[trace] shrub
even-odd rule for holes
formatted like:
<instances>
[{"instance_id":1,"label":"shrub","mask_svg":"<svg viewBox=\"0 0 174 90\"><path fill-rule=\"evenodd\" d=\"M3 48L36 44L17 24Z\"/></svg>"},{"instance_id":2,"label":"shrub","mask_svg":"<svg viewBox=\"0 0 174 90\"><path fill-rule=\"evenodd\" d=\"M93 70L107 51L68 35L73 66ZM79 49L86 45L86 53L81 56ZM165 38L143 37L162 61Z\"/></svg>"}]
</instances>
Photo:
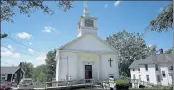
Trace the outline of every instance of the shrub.
<instances>
[{"instance_id":1,"label":"shrub","mask_svg":"<svg viewBox=\"0 0 174 90\"><path fill-rule=\"evenodd\" d=\"M129 82L128 82L124 80L117 80L115 81L117 90L122 90L120 89L128 90L129 88Z\"/></svg>"},{"instance_id":2,"label":"shrub","mask_svg":"<svg viewBox=\"0 0 174 90\"><path fill-rule=\"evenodd\" d=\"M139 85L139 88L145 88L145 86L143 85Z\"/></svg>"}]
</instances>

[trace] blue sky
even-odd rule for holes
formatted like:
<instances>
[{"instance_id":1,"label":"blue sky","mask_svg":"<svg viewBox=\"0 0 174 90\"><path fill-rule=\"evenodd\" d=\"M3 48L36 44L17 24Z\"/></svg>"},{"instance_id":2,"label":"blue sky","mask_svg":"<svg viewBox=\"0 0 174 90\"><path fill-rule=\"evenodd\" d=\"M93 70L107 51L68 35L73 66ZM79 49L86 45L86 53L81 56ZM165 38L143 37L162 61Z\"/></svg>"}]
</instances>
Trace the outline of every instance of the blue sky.
<instances>
[{"instance_id":1,"label":"blue sky","mask_svg":"<svg viewBox=\"0 0 174 90\"><path fill-rule=\"evenodd\" d=\"M38 65L44 63L44 59L47 52L52 49L57 48L62 45L76 38L77 36L77 23L80 17L83 13L84 2L80 1L75 1L73 4L73 8L66 12L63 11L57 7L55 1L45 2L45 4L49 5L51 9L55 11L54 15L49 15L45 14L41 11L33 12L29 18L25 15L21 15L18 13L13 17L14 23L11 23L3 21L1 24L1 32L9 33L9 37L24 44L33 48L35 49L28 48L21 45L13 41L6 38L2 40L2 45L9 48L10 52L7 48L1 47L1 64L6 66L17 65L22 61L32 62L34 65ZM98 18L97 24L98 28L98 36L104 39L108 36L123 30L124 29L129 32L136 32L143 33L150 20L156 17L160 10L170 2L166 1L122 1L89 1L88 6L90 15ZM172 31L170 30L167 32L160 33L154 32L147 32L145 36L146 43L149 45L156 44L158 48L162 48L165 50L172 47Z\"/></svg>"}]
</instances>

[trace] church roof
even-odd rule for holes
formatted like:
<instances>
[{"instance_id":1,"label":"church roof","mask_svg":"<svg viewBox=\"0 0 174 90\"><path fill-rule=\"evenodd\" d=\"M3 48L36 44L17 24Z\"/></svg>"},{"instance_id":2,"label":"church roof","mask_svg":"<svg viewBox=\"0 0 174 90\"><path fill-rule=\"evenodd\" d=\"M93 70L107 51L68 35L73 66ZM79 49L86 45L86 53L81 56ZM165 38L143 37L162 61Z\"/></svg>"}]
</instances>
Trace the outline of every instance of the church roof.
<instances>
[{"instance_id":1,"label":"church roof","mask_svg":"<svg viewBox=\"0 0 174 90\"><path fill-rule=\"evenodd\" d=\"M65 47L73 43L86 36L91 35L100 41L104 44L108 46L110 48L116 52L118 52L116 49L107 43L99 37L95 35L88 33L90 34L83 35L69 42L62 46L57 49L60 50L61 50Z\"/></svg>"},{"instance_id":2,"label":"church roof","mask_svg":"<svg viewBox=\"0 0 174 90\"><path fill-rule=\"evenodd\" d=\"M148 57L145 59L141 60L137 60L133 61L133 63L128 67L131 68L139 68L139 65L146 64L164 64L164 63L168 65L172 64L172 55L170 54L158 54L156 55L152 55Z\"/></svg>"}]
</instances>

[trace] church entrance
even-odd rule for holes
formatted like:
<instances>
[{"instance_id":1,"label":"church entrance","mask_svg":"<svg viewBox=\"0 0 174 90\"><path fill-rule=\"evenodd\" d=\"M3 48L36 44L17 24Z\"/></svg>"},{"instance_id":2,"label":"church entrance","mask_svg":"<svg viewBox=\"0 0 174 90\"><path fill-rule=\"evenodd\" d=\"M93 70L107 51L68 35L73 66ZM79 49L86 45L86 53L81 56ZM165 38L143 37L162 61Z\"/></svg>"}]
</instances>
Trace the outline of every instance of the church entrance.
<instances>
[{"instance_id":1,"label":"church entrance","mask_svg":"<svg viewBox=\"0 0 174 90\"><path fill-rule=\"evenodd\" d=\"M85 65L85 79L92 79L92 65ZM85 81L89 83L90 81L91 80L87 80Z\"/></svg>"}]
</instances>

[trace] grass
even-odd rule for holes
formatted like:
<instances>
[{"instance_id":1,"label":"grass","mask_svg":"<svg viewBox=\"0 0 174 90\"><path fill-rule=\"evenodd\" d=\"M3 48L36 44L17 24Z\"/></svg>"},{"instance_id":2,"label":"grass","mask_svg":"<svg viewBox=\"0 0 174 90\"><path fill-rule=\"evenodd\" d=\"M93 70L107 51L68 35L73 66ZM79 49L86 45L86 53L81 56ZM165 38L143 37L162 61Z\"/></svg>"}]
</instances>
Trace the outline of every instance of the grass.
<instances>
[{"instance_id":1,"label":"grass","mask_svg":"<svg viewBox=\"0 0 174 90\"><path fill-rule=\"evenodd\" d=\"M130 83L124 80L118 79L120 80L115 80L115 83L118 84L128 84Z\"/></svg>"}]
</instances>

